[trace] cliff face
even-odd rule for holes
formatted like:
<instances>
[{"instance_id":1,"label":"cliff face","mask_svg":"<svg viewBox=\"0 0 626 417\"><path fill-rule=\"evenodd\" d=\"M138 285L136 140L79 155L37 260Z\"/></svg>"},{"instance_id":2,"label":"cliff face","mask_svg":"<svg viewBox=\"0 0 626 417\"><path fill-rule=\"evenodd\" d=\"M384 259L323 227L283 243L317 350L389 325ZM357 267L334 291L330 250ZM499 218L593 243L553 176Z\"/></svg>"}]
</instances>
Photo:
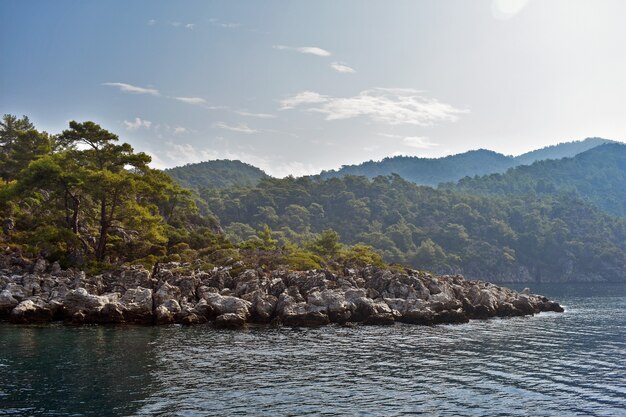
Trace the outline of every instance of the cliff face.
<instances>
[{"instance_id":1,"label":"cliff face","mask_svg":"<svg viewBox=\"0 0 626 417\"><path fill-rule=\"evenodd\" d=\"M530 315L544 311L563 312L559 304L538 295L532 295L525 291L520 293L482 281L469 281L460 276L436 276L412 270L401 272L373 267L349 269L338 275L326 270L261 272L251 269L234 275L228 267L206 272L179 272L192 270L177 264L161 265L158 271L151 273L141 267L123 268L102 275L88 276L82 271L63 270L42 260L31 262L10 251L0 255L0 317L15 323L47 322L59 320L75 323L201 324L210 322L219 328L240 328L249 323L273 323L291 326L313 326L334 323L392 324L396 321L415 324L461 323L469 320L496 317Z\"/></svg>"}]
</instances>

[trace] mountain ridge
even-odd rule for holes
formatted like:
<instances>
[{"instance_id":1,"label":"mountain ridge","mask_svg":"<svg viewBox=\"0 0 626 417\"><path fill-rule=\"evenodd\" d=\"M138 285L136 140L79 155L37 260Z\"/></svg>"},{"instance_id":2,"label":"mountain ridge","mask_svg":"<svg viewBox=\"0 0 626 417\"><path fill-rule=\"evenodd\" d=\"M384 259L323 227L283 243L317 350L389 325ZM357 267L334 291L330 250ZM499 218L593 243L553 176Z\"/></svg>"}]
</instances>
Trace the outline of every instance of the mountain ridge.
<instances>
[{"instance_id":1,"label":"mountain ridge","mask_svg":"<svg viewBox=\"0 0 626 417\"><path fill-rule=\"evenodd\" d=\"M443 183L455 182L465 177L473 177L505 172L509 169L521 165L528 165L538 160L572 157L580 153L606 143L622 143L606 139L594 137L578 141L566 142L548 146L516 156L509 156L490 150L482 148L440 158L426 158L410 156L387 157L377 161L370 160L354 165L345 165L336 170L327 170L311 176L323 179L348 175L366 176L371 179L377 176L397 174L409 181L420 185L437 186ZM163 170L183 186L195 189L206 187L225 188L236 186L253 186L263 179L272 177L259 168L239 160L219 159L187 164Z\"/></svg>"},{"instance_id":2,"label":"mountain ridge","mask_svg":"<svg viewBox=\"0 0 626 417\"><path fill-rule=\"evenodd\" d=\"M444 188L476 195L521 195L531 193L539 195L553 194L557 192L573 191L608 213L626 218L626 144L616 143L607 143L588 150L570 158L540 160L530 165L523 165L511 168L505 172L472 178L468 177L461 179L457 184L444 184Z\"/></svg>"},{"instance_id":3,"label":"mountain ridge","mask_svg":"<svg viewBox=\"0 0 626 417\"><path fill-rule=\"evenodd\" d=\"M558 159L574 156L582 152L607 143L620 143L611 140L594 137L578 141L566 142L541 148L516 156L509 156L493 151L485 149L470 150L462 153L439 158L426 158L407 156L388 157L378 161L367 161L360 164L343 166L337 170L322 171L319 175L322 179L346 175L362 175L371 179L379 175L389 175L395 173L406 179L419 185L437 186L442 183L455 182L467 176L472 177L504 172L516 166L530 164L539 160L552 159Z\"/></svg>"}]
</instances>

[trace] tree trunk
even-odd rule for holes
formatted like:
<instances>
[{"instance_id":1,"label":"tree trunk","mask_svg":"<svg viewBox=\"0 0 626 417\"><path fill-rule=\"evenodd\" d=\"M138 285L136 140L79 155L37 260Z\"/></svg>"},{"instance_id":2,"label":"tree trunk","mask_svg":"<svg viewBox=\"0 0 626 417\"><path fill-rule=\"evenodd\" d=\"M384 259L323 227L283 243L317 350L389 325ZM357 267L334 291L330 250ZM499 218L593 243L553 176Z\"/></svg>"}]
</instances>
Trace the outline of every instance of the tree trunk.
<instances>
[{"instance_id":1,"label":"tree trunk","mask_svg":"<svg viewBox=\"0 0 626 417\"><path fill-rule=\"evenodd\" d=\"M101 200L100 228L100 234L96 250L96 259L99 261L103 261L105 257L108 232L110 225L107 216L106 203L106 199L104 196Z\"/></svg>"},{"instance_id":2,"label":"tree trunk","mask_svg":"<svg viewBox=\"0 0 626 417\"><path fill-rule=\"evenodd\" d=\"M78 221L80 205L80 200L79 198L75 196L71 196L72 198L73 205L73 209L71 221L71 225L72 231L76 234L78 234Z\"/></svg>"},{"instance_id":3,"label":"tree trunk","mask_svg":"<svg viewBox=\"0 0 626 417\"><path fill-rule=\"evenodd\" d=\"M78 221L80 206L80 199L78 196L74 195L66 188L64 193L64 197L66 217L66 223L68 227L72 230L74 234L78 234ZM70 200L72 206L71 210L72 212L71 216L69 215L70 207Z\"/></svg>"}]
</instances>

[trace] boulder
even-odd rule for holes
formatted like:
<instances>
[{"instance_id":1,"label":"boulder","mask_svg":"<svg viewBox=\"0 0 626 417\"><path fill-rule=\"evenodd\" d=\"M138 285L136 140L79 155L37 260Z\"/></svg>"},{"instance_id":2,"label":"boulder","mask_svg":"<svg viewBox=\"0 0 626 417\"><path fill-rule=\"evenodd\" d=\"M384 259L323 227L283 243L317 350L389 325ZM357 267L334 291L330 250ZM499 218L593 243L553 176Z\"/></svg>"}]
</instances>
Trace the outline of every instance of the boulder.
<instances>
[{"instance_id":1,"label":"boulder","mask_svg":"<svg viewBox=\"0 0 626 417\"><path fill-rule=\"evenodd\" d=\"M307 298L308 303L314 306L323 308L328 316L330 321L336 323L346 323L351 317L352 311L355 307L353 303L348 302L345 297L343 291L327 289L322 291L314 291L309 294Z\"/></svg>"},{"instance_id":2,"label":"boulder","mask_svg":"<svg viewBox=\"0 0 626 417\"><path fill-rule=\"evenodd\" d=\"M179 301L181 296L181 292L180 288L172 285L165 281L154 294L154 304L157 306L161 305L170 300Z\"/></svg>"},{"instance_id":3,"label":"boulder","mask_svg":"<svg viewBox=\"0 0 626 417\"><path fill-rule=\"evenodd\" d=\"M266 323L270 322L274 315L278 299L271 294L268 294L257 288L254 292L243 295L242 298L251 303L250 311L251 317L250 316L251 321L258 323Z\"/></svg>"},{"instance_id":4,"label":"boulder","mask_svg":"<svg viewBox=\"0 0 626 417\"><path fill-rule=\"evenodd\" d=\"M17 299L13 297L13 294L8 290L4 290L0 292L0 317L7 317L10 313L19 303Z\"/></svg>"},{"instance_id":5,"label":"boulder","mask_svg":"<svg viewBox=\"0 0 626 417\"><path fill-rule=\"evenodd\" d=\"M168 308L163 305L159 305L154 312L154 317L155 323L161 325L166 324L170 324L174 323L174 315Z\"/></svg>"},{"instance_id":6,"label":"boulder","mask_svg":"<svg viewBox=\"0 0 626 417\"><path fill-rule=\"evenodd\" d=\"M17 283L18 282L9 282L5 287L4 291L8 291L9 294L14 298L19 301L20 301L31 295L27 291L22 285Z\"/></svg>"},{"instance_id":7,"label":"boulder","mask_svg":"<svg viewBox=\"0 0 626 417\"><path fill-rule=\"evenodd\" d=\"M512 305L519 311L524 315L533 315L535 312L535 308L531 303L529 298L525 295L520 295L513 301Z\"/></svg>"},{"instance_id":8,"label":"boulder","mask_svg":"<svg viewBox=\"0 0 626 417\"><path fill-rule=\"evenodd\" d=\"M218 294L210 293L205 295L204 299L213 310L216 316L231 313L238 314L247 319L250 315L250 309L252 305L250 302L233 296L225 296Z\"/></svg>"},{"instance_id":9,"label":"boulder","mask_svg":"<svg viewBox=\"0 0 626 417\"><path fill-rule=\"evenodd\" d=\"M310 327L322 325L330 323L330 319L326 313L326 308L322 306L317 306L301 301L285 292L279 297L276 308L277 316L284 325L295 327Z\"/></svg>"},{"instance_id":10,"label":"boulder","mask_svg":"<svg viewBox=\"0 0 626 417\"><path fill-rule=\"evenodd\" d=\"M110 300L108 296L100 296L91 294L84 288L80 288L68 291L64 298L63 303L64 314L69 317L73 317L80 318L80 323L87 320L94 321L99 321L100 312L105 305L113 301L114 302L118 300ZM115 292L116 296L113 298L119 298L119 294ZM82 317L76 313L82 313Z\"/></svg>"},{"instance_id":11,"label":"boulder","mask_svg":"<svg viewBox=\"0 0 626 417\"><path fill-rule=\"evenodd\" d=\"M210 305L209 305L206 299L200 299L193 308L192 311L196 315L204 317L208 320L214 320L217 315L216 310Z\"/></svg>"},{"instance_id":12,"label":"boulder","mask_svg":"<svg viewBox=\"0 0 626 417\"><path fill-rule=\"evenodd\" d=\"M152 322L153 294L151 289L139 287L137 288L133 288L126 291L120 301L120 303L124 316L126 322L147 324Z\"/></svg>"},{"instance_id":13,"label":"boulder","mask_svg":"<svg viewBox=\"0 0 626 417\"><path fill-rule=\"evenodd\" d=\"M184 325L194 325L206 323L207 319L194 313L190 313L185 315L180 319L180 323Z\"/></svg>"},{"instance_id":14,"label":"boulder","mask_svg":"<svg viewBox=\"0 0 626 417\"><path fill-rule=\"evenodd\" d=\"M48 322L53 319L54 312L49 304L37 297L34 297L20 302L11 312L10 317L10 321L14 323L37 323Z\"/></svg>"},{"instance_id":15,"label":"boulder","mask_svg":"<svg viewBox=\"0 0 626 417\"><path fill-rule=\"evenodd\" d=\"M246 321L245 316L244 318L241 314L229 313L218 315L213 324L216 328L225 329L239 329L245 327Z\"/></svg>"}]
</instances>

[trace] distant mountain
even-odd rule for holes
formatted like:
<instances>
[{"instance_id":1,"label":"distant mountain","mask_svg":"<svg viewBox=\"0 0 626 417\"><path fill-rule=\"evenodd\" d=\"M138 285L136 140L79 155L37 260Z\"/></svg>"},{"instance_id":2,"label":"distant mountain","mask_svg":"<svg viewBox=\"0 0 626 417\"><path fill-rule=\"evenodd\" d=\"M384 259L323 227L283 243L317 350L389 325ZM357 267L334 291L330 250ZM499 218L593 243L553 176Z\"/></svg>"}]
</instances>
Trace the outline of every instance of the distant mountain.
<instances>
[{"instance_id":1,"label":"distant mountain","mask_svg":"<svg viewBox=\"0 0 626 417\"><path fill-rule=\"evenodd\" d=\"M381 175L386 176L394 173L411 182L422 185L435 186L443 182L455 181L468 175L483 175L495 172L502 172L514 165L512 158L503 155L489 150L480 149L442 158L426 158L402 156L387 158L380 161L370 161L357 165L344 166L336 171L324 171L319 175L323 179L342 177L347 175L364 176L371 179Z\"/></svg>"},{"instance_id":2,"label":"distant mountain","mask_svg":"<svg viewBox=\"0 0 626 417\"><path fill-rule=\"evenodd\" d=\"M344 166L338 170L324 171L319 176L323 179L348 175L365 176L371 179L381 175L397 174L409 181L422 185L436 186L441 183L450 182L455 182L467 176L471 177L504 172L508 169L516 166L530 164L536 161L546 159L557 159L572 156L611 141L606 139L596 138L589 138L582 141L563 143L543 148L515 157L507 156L491 151L482 149L440 158L425 158L402 156L387 158L380 161L370 161L357 165Z\"/></svg>"},{"instance_id":3,"label":"distant mountain","mask_svg":"<svg viewBox=\"0 0 626 417\"><path fill-rule=\"evenodd\" d=\"M557 159L573 157L588 150L607 143L619 143L617 142L606 139L594 137L585 139L586 140L562 143L546 147L520 155L514 158L517 165L529 165L537 161L551 159Z\"/></svg>"},{"instance_id":4,"label":"distant mountain","mask_svg":"<svg viewBox=\"0 0 626 417\"><path fill-rule=\"evenodd\" d=\"M455 186L444 186L447 188L472 194L483 195L523 195L531 193L541 195L555 194L561 191L574 191L606 212L626 218L626 145L618 143L607 143L579 154L572 158L539 161L527 166L519 166L509 170L503 174L494 174L482 177L464 178Z\"/></svg>"},{"instance_id":5,"label":"distant mountain","mask_svg":"<svg viewBox=\"0 0 626 417\"><path fill-rule=\"evenodd\" d=\"M166 173L181 185L190 188L198 189L208 187L214 188L249 187L257 185L260 180L269 176L266 173L258 168L237 160L215 160L186 165L165 170Z\"/></svg>"}]
</instances>

